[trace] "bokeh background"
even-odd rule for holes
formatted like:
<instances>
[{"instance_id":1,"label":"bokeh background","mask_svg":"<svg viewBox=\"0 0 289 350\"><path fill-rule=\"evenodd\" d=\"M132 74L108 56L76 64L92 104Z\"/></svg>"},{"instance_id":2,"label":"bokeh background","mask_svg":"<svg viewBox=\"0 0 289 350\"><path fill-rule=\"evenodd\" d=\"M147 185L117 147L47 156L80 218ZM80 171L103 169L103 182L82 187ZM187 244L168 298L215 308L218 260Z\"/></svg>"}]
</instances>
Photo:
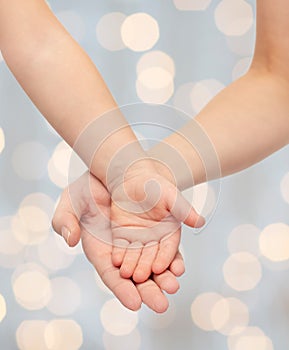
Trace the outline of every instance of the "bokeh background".
<instances>
[{"instance_id":1,"label":"bokeh background","mask_svg":"<svg viewBox=\"0 0 289 350\"><path fill-rule=\"evenodd\" d=\"M186 274L180 278L181 288L177 295L169 296L170 308L164 315L157 315L145 307L138 312L126 311L103 285L83 255L81 246L69 250L61 238L54 234L50 222L55 204L67 181L68 166L71 150L50 127L29 100L9 71L0 54L0 349L11 350L15 349L28 350L57 349L156 350L194 349L207 350L286 350L289 342L289 283L288 279L289 261L289 151L287 147L247 170L222 180L220 197L212 184L198 186L195 207L201 208L204 197L212 210L216 208L206 228L198 235L193 235L191 229L183 228L182 249L186 263ZM101 72L117 101L121 105L138 102L164 103L182 110L193 118L215 94L246 71L252 56L255 32L255 2L251 0L81 0L50 0L49 5L62 23L88 53Z\"/></svg>"}]
</instances>

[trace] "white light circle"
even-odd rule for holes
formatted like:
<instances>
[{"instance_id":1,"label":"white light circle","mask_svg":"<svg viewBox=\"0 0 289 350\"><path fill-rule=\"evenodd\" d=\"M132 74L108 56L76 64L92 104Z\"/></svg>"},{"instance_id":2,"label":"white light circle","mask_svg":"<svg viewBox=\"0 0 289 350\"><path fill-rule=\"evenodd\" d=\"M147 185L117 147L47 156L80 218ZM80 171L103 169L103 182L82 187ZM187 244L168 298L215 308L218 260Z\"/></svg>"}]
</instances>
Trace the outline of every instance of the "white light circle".
<instances>
[{"instance_id":1,"label":"white light circle","mask_svg":"<svg viewBox=\"0 0 289 350\"><path fill-rule=\"evenodd\" d=\"M4 61L4 59L0 50L0 63Z\"/></svg>"},{"instance_id":2,"label":"white light circle","mask_svg":"<svg viewBox=\"0 0 289 350\"><path fill-rule=\"evenodd\" d=\"M228 240L228 248L231 254L239 252L247 252L252 254L256 256L260 255L259 246L259 237L261 230L254 225L250 224L244 224L234 228L230 234Z\"/></svg>"},{"instance_id":3,"label":"white light circle","mask_svg":"<svg viewBox=\"0 0 289 350\"><path fill-rule=\"evenodd\" d=\"M110 12L102 17L99 21L96 28L96 33L97 39L101 46L108 50L113 51L124 49L126 47L123 42L121 35L121 27L126 17L126 15L122 13L118 12Z\"/></svg>"},{"instance_id":4,"label":"white light circle","mask_svg":"<svg viewBox=\"0 0 289 350\"><path fill-rule=\"evenodd\" d=\"M203 80L196 83L192 88L190 96L192 105L196 113L199 113L210 101L216 95L222 90L223 90L225 86L221 83L218 81L214 79L210 79L206 80Z\"/></svg>"},{"instance_id":5,"label":"white light circle","mask_svg":"<svg viewBox=\"0 0 289 350\"><path fill-rule=\"evenodd\" d=\"M0 154L2 153L5 147L5 136L4 132L2 128L0 128ZM0 63L1 61L1 51L0 53Z\"/></svg>"},{"instance_id":6,"label":"white light circle","mask_svg":"<svg viewBox=\"0 0 289 350\"><path fill-rule=\"evenodd\" d=\"M13 218L12 223L12 230L15 237L21 244L26 245L36 245L38 244L47 238L50 232L51 224L51 219L53 211L54 203L50 197L43 193L32 193L24 198L20 204L19 209L17 213Z\"/></svg>"},{"instance_id":7,"label":"white light circle","mask_svg":"<svg viewBox=\"0 0 289 350\"><path fill-rule=\"evenodd\" d=\"M163 104L167 102L170 99L174 92L174 84L172 80L168 85L163 88L157 89L153 89L145 87L138 79L136 83L136 88L137 94L141 101L146 102L144 103L159 104Z\"/></svg>"},{"instance_id":8,"label":"white light circle","mask_svg":"<svg viewBox=\"0 0 289 350\"><path fill-rule=\"evenodd\" d=\"M6 302L4 298L0 293L0 324L5 317L7 313L7 311Z\"/></svg>"},{"instance_id":9,"label":"white light circle","mask_svg":"<svg viewBox=\"0 0 289 350\"><path fill-rule=\"evenodd\" d=\"M264 333L260 328L256 327L247 327L240 333L236 335L229 336L227 341L229 350L245 350L243 349L250 350L273 350L274 348L272 342Z\"/></svg>"},{"instance_id":10,"label":"white light circle","mask_svg":"<svg viewBox=\"0 0 289 350\"><path fill-rule=\"evenodd\" d=\"M215 13L215 20L217 28L223 33L228 36L239 36L243 35L253 26L254 20L252 6L244 0L222 0L216 8Z\"/></svg>"},{"instance_id":11,"label":"white light circle","mask_svg":"<svg viewBox=\"0 0 289 350\"><path fill-rule=\"evenodd\" d=\"M151 49L155 45L159 38L159 28L158 23L153 17L146 13L139 12L131 15L127 17L122 24L121 29L121 36L124 43L128 48L134 51L138 52L145 51Z\"/></svg>"},{"instance_id":12,"label":"white light circle","mask_svg":"<svg viewBox=\"0 0 289 350\"><path fill-rule=\"evenodd\" d=\"M137 312L134 312L127 309L122 305L120 303L117 299L113 299L106 302L103 306L100 314L101 322L105 330L109 333L116 336L121 336L130 334L136 327L138 323L138 316Z\"/></svg>"},{"instance_id":13,"label":"white light circle","mask_svg":"<svg viewBox=\"0 0 289 350\"><path fill-rule=\"evenodd\" d=\"M140 333L138 329L134 329L130 334L121 336L116 336L109 334L111 333L104 332L103 337L103 341L105 349L106 350L114 350L118 349L133 350L139 350L141 347L141 337Z\"/></svg>"},{"instance_id":14,"label":"white light circle","mask_svg":"<svg viewBox=\"0 0 289 350\"><path fill-rule=\"evenodd\" d=\"M138 77L139 82L145 87L149 89L160 89L164 88L170 84L172 83L173 77L170 73L169 71L160 67L154 66L141 71Z\"/></svg>"},{"instance_id":15,"label":"white light circle","mask_svg":"<svg viewBox=\"0 0 289 350\"><path fill-rule=\"evenodd\" d=\"M44 308L48 303L51 297L51 284L47 274L40 270L36 269L27 269L14 278L13 285L12 284L14 294L17 302L24 308L28 310L38 310Z\"/></svg>"},{"instance_id":16,"label":"white light circle","mask_svg":"<svg viewBox=\"0 0 289 350\"><path fill-rule=\"evenodd\" d=\"M175 108L187 114L191 117L194 117L196 113L192 105L191 97L191 93L195 84L196 83L191 82L182 85L178 87L173 98L173 104Z\"/></svg>"},{"instance_id":17,"label":"white light circle","mask_svg":"<svg viewBox=\"0 0 289 350\"><path fill-rule=\"evenodd\" d=\"M252 57L245 57L238 61L234 67L232 73L232 79L235 80L239 79L242 76L247 72L250 67L252 59Z\"/></svg>"},{"instance_id":18,"label":"white light circle","mask_svg":"<svg viewBox=\"0 0 289 350\"><path fill-rule=\"evenodd\" d=\"M239 333L245 329L249 322L249 311L247 306L237 298L223 298L216 303L213 308L211 312L211 319L215 330L224 335L233 335Z\"/></svg>"},{"instance_id":19,"label":"white light circle","mask_svg":"<svg viewBox=\"0 0 289 350\"><path fill-rule=\"evenodd\" d=\"M65 188L68 184L68 171L69 173L69 179L71 182L75 180L85 172L87 168L80 158L73 154L73 160L71 163L72 150L69 145L65 142L61 140L56 147L48 163L48 174L51 181L57 186L61 188Z\"/></svg>"},{"instance_id":20,"label":"white light circle","mask_svg":"<svg viewBox=\"0 0 289 350\"><path fill-rule=\"evenodd\" d=\"M179 10L184 11L203 11L207 9L211 2L211 0L173 0L174 2L175 7Z\"/></svg>"},{"instance_id":21,"label":"white light circle","mask_svg":"<svg viewBox=\"0 0 289 350\"><path fill-rule=\"evenodd\" d=\"M215 330L215 327L212 322L211 313L213 309L217 302L223 299L223 298L220 294L208 292L209 293L203 293L197 296L193 302L191 306L191 316L194 323L200 328L207 331L211 331Z\"/></svg>"},{"instance_id":22,"label":"white light circle","mask_svg":"<svg viewBox=\"0 0 289 350\"><path fill-rule=\"evenodd\" d=\"M80 349L83 343L83 335L82 330L79 324L73 320L67 319L59 319L55 320L51 320L46 327L44 336L46 345L49 350L76 350Z\"/></svg>"},{"instance_id":23,"label":"white light circle","mask_svg":"<svg viewBox=\"0 0 289 350\"><path fill-rule=\"evenodd\" d=\"M12 164L15 171L18 176L26 180L38 180L42 178L46 172L46 165L48 161L49 157L48 151L45 146L38 142L34 141L30 141L18 145L15 149L12 155Z\"/></svg>"},{"instance_id":24,"label":"white light circle","mask_svg":"<svg viewBox=\"0 0 289 350\"><path fill-rule=\"evenodd\" d=\"M11 225L13 217L1 217L0 220L0 254L4 254L8 256L11 255L16 255L21 252L24 246L17 240L16 239L12 232Z\"/></svg>"},{"instance_id":25,"label":"white light circle","mask_svg":"<svg viewBox=\"0 0 289 350\"><path fill-rule=\"evenodd\" d=\"M44 335L46 327L48 323L43 320L24 320L17 329L16 334L16 338L17 344L19 349L24 350L40 350L38 349L48 350L45 343Z\"/></svg>"},{"instance_id":26,"label":"white light circle","mask_svg":"<svg viewBox=\"0 0 289 350\"><path fill-rule=\"evenodd\" d=\"M183 192L184 197L189 201L197 212L201 215L205 217L212 213L216 206L216 196L213 188L209 185L207 183L203 183L192 187L188 189Z\"/></svg>"},{"instance_id":27,"label":"white light circle","mask_svg":"<svg viewBox=\"0 0 289 350\"><path fill-rule=\"evenodd\" d=\"M235 290L240 291L247 291L253 289L257 286L261 279L262 275L262 268L260 263L258 259L253 255L247 252L239 252L233 254L228 258L224 264L223 268L223 272L224 278L226 282L229 286Z\"/></svg>"},{"instance_id":28,"label":"white light circle","mask_svg":"<svg viewBox=\"0 0 289 350\"><path fill-rule=\"evenodd\" d=\"M81 292L79 286L71 279L67 277L57 277L51 280L51 297L47 305L47 309L54 314L59 316L63 316L73 314L81 304Z\"/></svg>"},{"instance_id":29,"label":"white light circle","mask_svg":"<svg viewBox=\"0 0 289 350\"><path fill-rule=\"evenodd\" d=\"M175 75L175 65L173 59L166 53L162 51L156 50L158 51L151 51L146 53L142 55L137 64L137 68L136 68L138 76L142 71L143 71L152 67L157 67L161 68L166 71L171 74L170 75L174 77Z\"/></svg>"},{"instance_id":30,"label":"white light circle","mask_svg":"<svg viewBox=\"0 0 289 350\"><path fill-rule=\"evenodd\" d=\"M276 223L267 226L260 234L259 243L260 250L262 255L268 259L275 262L281 262L289 259L289 226L284 223Z\"/></svg>"},{"instance_id":31,"label":"white light circle","mask_svg":"<svg viewBox=\"0 0 289 350\"><path fill-rule=\"evenodd\" d=\"M68 268L71 265L75 258L75 255L67 253L65 253L63 249L59 248L58 237L57 235L52 233L45 241L38 245L37 249L39 261L52 271L56 271L62 269ZM60 237L61 241L64 238ZM66 247L68 245L65 243Z\"/></svg>"}]
</instances>

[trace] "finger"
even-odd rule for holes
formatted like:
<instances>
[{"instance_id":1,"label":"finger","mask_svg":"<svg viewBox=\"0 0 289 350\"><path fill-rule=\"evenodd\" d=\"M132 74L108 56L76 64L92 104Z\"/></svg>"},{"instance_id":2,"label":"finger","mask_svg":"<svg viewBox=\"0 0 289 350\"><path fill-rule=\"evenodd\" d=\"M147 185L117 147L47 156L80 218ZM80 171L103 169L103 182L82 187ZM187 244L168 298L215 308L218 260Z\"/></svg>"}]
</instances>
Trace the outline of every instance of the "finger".
<instances>
[{"instance_id":1,"label":"finger","mask_svg":"<svg viewBox=\"0 0 289 350\"><path fill-rule=\"evenodd\" d=\"M139 283L144 282L148 279L152 272L152 265L157 254L158 250L158 242L151 242L144 246L144 247L134 272L133 274L133 278L134 282Z\"/></svg>"},{"instance_id":2,"label":"finger","mask_svg":"<svg viewBox=\"0 0 289 350\"><path fill-rule=\"evenodd\" d=\"M156 257L152 267L152 271L157 274L159 274L166 270L170 265L174 258L178 250L178 248L180 241L180 230L178 230L178 231L168 237L163 238L159 244L159 250Z\"/></svg>"},{"instance_id":3,"label":"finger","mask_svg":"<svg viewBox=\"0 0 289 350\"><path fill-rule=\"evenodd\" d=\"M74 211L68 193L67 188L62 194L58 205L56 209L53 217L52 222L53 229L65 239L68 245L72 247L76 245L79 241L81 236L81 231L78 217Z\"/></svg>"},{"instance_id":4,"label":"finger","mask_svg":"<svg viewBox=\"0 0 289 350\"><path fill-rule=\"evenodd\" d=\"M143 283L141 283L136 285L137 289L144 304L146 304L149 308L158 313L162 313L166 311L169 305L168 301L166 297L162 292L155 282L150 279Z\"/></svg>"},{"instance_id":5,"label":"finger","mask_svg":"<svg viewBox=\"0 0 289 350\"><path fill-rule=\"evenodd\" d=\"M83 249L88 259L94 267L97 272L100 276L105 285L110 289L123 305L129 309L134 311L138 310L141 306L142 302L140 295L136 287L133 282L129 279L122 278L119 273L119 269L112 265L111 254L111 245L99 240L85 231L82 236L82 241Z\"/></svg>"},{"instance_id":6,"label":"finger","mask_svg":"<svg viewBox=\"0 0 289 350\"><path fill-rule=\"evenodd\" d=\"M143 246L141 242L136 241L132 243L128 246L124 257L123 262L120 268L120 273L121 277L126 278L131 278L133 274L136 267L139 259L141 255Z\"/></svg>"},{"instance_id":7,"label":"finger","mask_svg":"<svg viewBox=\"0 0 289 350\"><path fill-rule=\"evenodd\" d=\"M128 241L124 239L116 239L113 241L112 256L112 261L114 265L114 266L118 267L122 265L124 257L125 257L126 249L129 245L129 241Z\"/></svg>"},{"instance_id":8,"label":"finger","mask_svg":"<svg viewBox=\"0 0 289 350\"><path fill-rule=\"evenodd\" d=\"M205 223L205 219L195 211L195 210L179 191L177 190L178 191L173 191L169 192L168 201L169 208L168 208L171 213L178 221L183 222L187 225L191 227L197 228L202 227Z\"/></svg>"},{"instance_id":9,"label":"finger","mask_svg":"<svg viewBox=\"0 0 289 350\"><path fill-rule=\"evenodd\" d=\"M176 293L179 289L179 283L176 278L176 277L171 271L167 270L161 274L153 274L152 278L159 287L162 290L168 293L168 294L172 294Z\"/></svg>"},{"instance_id":10,"label":"finger","mask_svg":"<svg viewBox=\"0 0 289 350\"><path fill-rule=\"evenodd\" d=\"M178 251L176 255L169 268L169 269L174 275L178 277L182 275L185 271L185 267L183 258L180 252Z\"/></svg>"}]
</instances>

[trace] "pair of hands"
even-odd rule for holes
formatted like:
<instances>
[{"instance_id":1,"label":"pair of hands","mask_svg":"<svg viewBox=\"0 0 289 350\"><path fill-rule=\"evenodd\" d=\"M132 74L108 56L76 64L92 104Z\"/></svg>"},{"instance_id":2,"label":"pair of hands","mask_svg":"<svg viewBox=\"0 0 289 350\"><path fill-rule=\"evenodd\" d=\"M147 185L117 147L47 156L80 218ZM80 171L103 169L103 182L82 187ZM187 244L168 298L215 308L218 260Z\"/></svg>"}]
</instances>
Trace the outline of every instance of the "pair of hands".
<instances>
[{"instance_id":1,"label":"pair of hands","mask_svg":"<svg viewBox=\"0 0 289 350\"><path fill-rule=\"evenodd\" d=\"M156 312L164 312L168 306L168 301L163 292L174 293L180 288L176 278L184 273L184 264L181 255L178 251L182 221L192 226L197 227L203 225L203 220L184 199L173 185L161 176L144 171L138 172L124 180L123 184L117 185L111 195L99 180L89 173L83 175L66 189L62 194L53 219L53 226L56 232L64 236L70 246L75 246L81 238L84 251L88 259L93 265L105 284L126 307L132 310L138 310L143 303Z\"/></svg>"}]
</instances>

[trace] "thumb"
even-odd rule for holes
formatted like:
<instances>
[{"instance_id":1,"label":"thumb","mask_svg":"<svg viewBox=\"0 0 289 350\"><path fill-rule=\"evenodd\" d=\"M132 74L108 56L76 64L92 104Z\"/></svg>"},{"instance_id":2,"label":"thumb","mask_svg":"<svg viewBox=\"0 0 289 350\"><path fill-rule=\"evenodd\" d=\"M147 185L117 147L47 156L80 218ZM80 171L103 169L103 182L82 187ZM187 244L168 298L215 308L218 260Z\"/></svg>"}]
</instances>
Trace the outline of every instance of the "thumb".
<instances>
[{"instance_id":1,"label":"thumb","mask_svg":"<svg viewBox=\"0 0 289 350\"><path fill-rule=\"evenodd\" d=\"M70 247L74 247L80 241L81 235L81 229L79 224L79 220L76 214L73 209L69 194L68 193L68 188L62 194L59 202L55 211L52 221L52 226L55 231L64 238L66 242Z\"/></svg>"},{"instance_id":2,"label":"thumb","mask_svg":"<svg viewBox=\"0 0 289 350\"><path fill-rule=\"evenodd\" d=\"M175 191L172 191L170 196L169 197L169 209L172 215L179 221L191 227L198 228L202 227L205 223L205 218L197 213L195 210L178 189L175 189Z\"/></svg>"}]
</instances>

